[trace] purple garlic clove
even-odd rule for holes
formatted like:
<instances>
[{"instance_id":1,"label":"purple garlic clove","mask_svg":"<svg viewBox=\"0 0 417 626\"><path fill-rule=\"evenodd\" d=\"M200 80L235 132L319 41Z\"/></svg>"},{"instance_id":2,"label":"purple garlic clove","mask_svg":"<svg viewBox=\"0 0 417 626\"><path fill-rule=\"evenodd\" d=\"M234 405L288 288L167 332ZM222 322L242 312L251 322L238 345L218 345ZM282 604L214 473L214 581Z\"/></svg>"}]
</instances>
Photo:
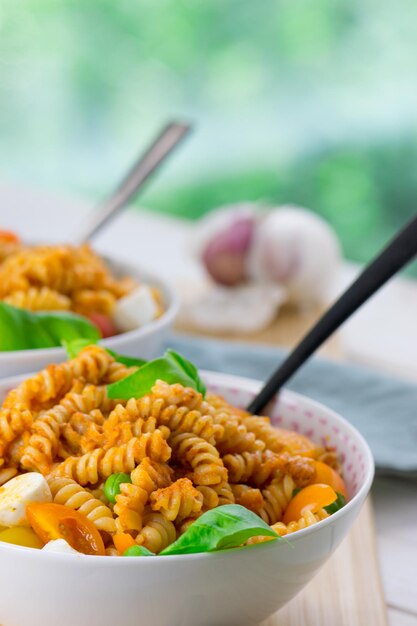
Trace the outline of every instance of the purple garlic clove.
<instances>
[{"instance_id":1,"label":"purple garlic clove","mask_svg":"<svg viewBox=\"0 0 417 626\"><path fill-rule=\"evenodd\" d=\"M255 216L235 216L231 222L209 240L204 249L202 255L202 260L207 271L214 281L222 285L229 286L233 286L246 280L248 276L247 271L247 257L253 238L256 223Z\"/></svg>"}]
</instances>

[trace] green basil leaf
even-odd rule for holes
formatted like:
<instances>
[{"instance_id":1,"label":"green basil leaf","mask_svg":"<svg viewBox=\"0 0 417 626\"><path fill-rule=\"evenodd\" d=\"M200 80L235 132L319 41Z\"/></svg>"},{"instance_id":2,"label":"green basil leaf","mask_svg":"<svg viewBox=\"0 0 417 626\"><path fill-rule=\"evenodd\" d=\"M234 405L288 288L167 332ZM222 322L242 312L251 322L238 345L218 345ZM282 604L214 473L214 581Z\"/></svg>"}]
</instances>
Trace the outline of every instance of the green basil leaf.
<instances>
[{"instance_id":1,"label":"green basil leaf","mask_svg":"<svg viewBox=\"0 0 417 626\"><path fill-rule=\"evenodd\" d=\"M128 367L136 366L141 367L147 363L147 361L139 358L121 355L107 348L107 352L118 362L122 363Z\"/></svg>"},{"instance_id":2,"label":"green basil leaf","mask_svg":"<svg viewBox=\"0 0 417 626\"><path fill-rule=\"evenodd\" d=\"M168 350L163 357L156 359L145 364L137 371L123 379L112 384L107 387L107 394L109 398L124 399L128 399L133 397L139 398L150 392L157 379L161 379L170 384L179 383L185 386L190 387L204 394L206 389L200 378L196 367L186 359L172 350Z\"/></svg>"},{"instance_id":3,"label":"green basil leaf","mask_svg":"<svg viewBox=\"0 0 417 626\"><path fill-rule=\"evenodd\" d=\"M330 515L336 512L342 508L346 505L346 500L342 493L337 492L337 499L329 505L322 508L327 511L326 512L330 514Z\"/></svg>"},{"instance_id":4,"label":"green basil leaf","mask_svg":"<svg viewBox=\"0 0 417 626\"><path fill-rule=\"evenodd\" d=\"M124 483L132 483L131 478L129 474L125 473L114 473L109 476L106 480L104 486L104 494L108 501L114 504L116 503L116 497L120 492L120 485Z\"/></svg>"},{"instance_id":5,"label":"green basil leaf","mask_svg":"<svg viewBox=\"0 0 417 626\"><path fill-rule=\"evenodd\" d=\"M185 554L205 552L241 546L245 541L254 536L266 536L284 540L258 516L241 505L225 505L209 510L191 524L183 535L161 552L161 555Z\"/></svg>"},{"instance_id":6,"label":"green basil leaf","mask_svg":"<svg viewBox=\"0 0 417 626\"><path fill-rule=\"evenodd\" d=\"M89 345L96 343L87 339L82 338L71 341L62 340L62 344L65 348L70 359L74 358L85 348ZM127 356L121 355L107 348L106 350L116 361L121 363L129 367L134 366L140 367L146 363L145 360Z\"/></svg>"},{"instance_id":7,"label":"green basil leaf","mask_svg":"<svg viewBox=\"0 0 417 626\"><path fill-rule=\"evenodd\" d=\"M75 339L85 338L92 342L97 341L100 336L98 329L86 318L70 312L32 312L0 302L0 351L6 351L56 347L60 346L63 340L71 341Z\"/></svg>"},{"instance_id":8,"label":"green basil leaf","mask_svg":"<svg viewBox=\"0 0 417 626\"><path fill-rule=\"evenodd\" d=\"M67 353L69 359L76 358L82 350L90 345L97 343L85 338L81 338L70 341L64 339L61 343L65 349Z\"/></svg>"},{"instance_id":9,"label":"green basil leaf","mask_svg":"<svg viewBox=\"0 0 417 626\"><path fill-rule=\"evenodd\" d=\"M136 545L128 548L123 554L123 556L131 557L150 556L155 556L155 554L143 546Z\"/></svg>"},{"instance_id":10,"label":"green basil leaf","mask_svg":"<svg viewBox=\"0 0 417 626\"><path fill-rule=\"evenodd\" d=\"M198 392L205 396L206 392L206 388L204 384L199 375L198 370L195 365L180 354L170 349L168 349L166 353L171 360L177 363L178 367L184 371L188 375L191 380L195 381L195 387Z\"/></svg>"}]
</instances>

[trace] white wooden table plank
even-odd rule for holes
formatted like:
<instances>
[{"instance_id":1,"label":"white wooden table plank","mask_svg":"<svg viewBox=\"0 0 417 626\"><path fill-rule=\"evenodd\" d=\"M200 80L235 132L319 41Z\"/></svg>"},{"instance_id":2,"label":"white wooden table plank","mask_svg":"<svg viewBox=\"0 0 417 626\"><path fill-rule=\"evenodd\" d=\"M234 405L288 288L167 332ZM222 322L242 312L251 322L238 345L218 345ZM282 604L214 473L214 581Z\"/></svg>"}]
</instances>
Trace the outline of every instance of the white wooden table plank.
<instances>
[{"instance_id":1,"label":"white wooden table plank","mask_svg":"<svg viewBox=\"0 0 417 626\"><path fill-rule=\"evenodd\" d=\"M385 478L377 478L372 490L383 584L388 605L395 608L401 608L417 615L417 483L397 479Z\"/></svg>"}]
</instances>

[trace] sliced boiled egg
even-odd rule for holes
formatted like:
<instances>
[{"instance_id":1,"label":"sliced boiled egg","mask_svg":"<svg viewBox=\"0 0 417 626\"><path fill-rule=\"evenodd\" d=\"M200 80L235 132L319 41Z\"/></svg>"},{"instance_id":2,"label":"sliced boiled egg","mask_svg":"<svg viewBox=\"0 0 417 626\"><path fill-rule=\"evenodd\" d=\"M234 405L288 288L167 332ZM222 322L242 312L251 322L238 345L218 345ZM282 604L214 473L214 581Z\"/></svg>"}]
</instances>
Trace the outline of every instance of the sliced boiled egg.
<instances>
[{"instance_id":1,"label":"sliced boiled egg","mask_svg":"<svg viewBox=\"0 0 417 626\"><path fill-rule=\"evenodd\" d=\"M141 285L129 294L116 302L113 312L113 320L119 331L126 332L140 327L150 322L157 316L158 308L153 296L150 288L145 285Z\"/></svg>"},{"instance_id":2,"label":"sliced boiled egg","mask_svg":"<svg viewBox=\"0 0 417 626\"><path fill-rule=\"evenodd\" d=\"M50 489L46 480L40 473L34 472L30 472L15 477L0 487L0 526L10 527L15 526L30 526L26 514L26 507L29 503L36 502L52 502L52 497Z\"/></svg>"}]
</instances>

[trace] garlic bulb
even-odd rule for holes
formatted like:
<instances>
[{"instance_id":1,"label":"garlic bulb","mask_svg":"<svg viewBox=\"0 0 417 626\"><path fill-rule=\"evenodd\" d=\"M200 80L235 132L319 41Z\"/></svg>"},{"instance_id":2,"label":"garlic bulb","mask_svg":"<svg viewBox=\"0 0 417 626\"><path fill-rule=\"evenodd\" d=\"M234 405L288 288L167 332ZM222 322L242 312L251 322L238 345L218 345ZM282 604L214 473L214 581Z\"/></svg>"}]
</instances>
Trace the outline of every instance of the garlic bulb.
<instances>
[{"instance_id":1,"label":"garlic bulb","mask_svg":"<svg viewBox=\"0 0 417 626\"><path fill-rule=\"evenodd\" d=\"M219 285L226 287L257 283L278 285L284 288L290 301L303 304L322 300L331 286L340 263L340 248L338 240L332 229L324 220L306 209L294 206L285 206L268 209L254 203L243 203L220 208L203 218L194 229L192 245L195 257L199 259L212 279Z\"/></svg>"},{"instance_id":2,"label":"garlic bulb","mask_svg":"<svg viewBox=\"0 0 417 626\"><path fill-rule=\"evenodd\" d=\"M248 266L251 280L268 280L286 287L289 300L299 303L307 303L317 301L323 298L331 285L340 262L340 247L337 237L329 225L322 219L308 210L294 206L284 206L271 210L259 223L253 238Z\"/></svg>"},{"instance_id":3,"label":"garlic bulb","mask_svg":"<svg viewBox=\"0 0 417 626\"><path fill-rule=\"evenodd\" d=\"M248 255L253 238L260 211L258 205L248 203L228 206L220 208L206 216L199 222L193 233L193 239L192 246L195 256L201 260L206 270L216 283L226 286L234 286L248 279Z\"/></svg>"}]
</instances>

